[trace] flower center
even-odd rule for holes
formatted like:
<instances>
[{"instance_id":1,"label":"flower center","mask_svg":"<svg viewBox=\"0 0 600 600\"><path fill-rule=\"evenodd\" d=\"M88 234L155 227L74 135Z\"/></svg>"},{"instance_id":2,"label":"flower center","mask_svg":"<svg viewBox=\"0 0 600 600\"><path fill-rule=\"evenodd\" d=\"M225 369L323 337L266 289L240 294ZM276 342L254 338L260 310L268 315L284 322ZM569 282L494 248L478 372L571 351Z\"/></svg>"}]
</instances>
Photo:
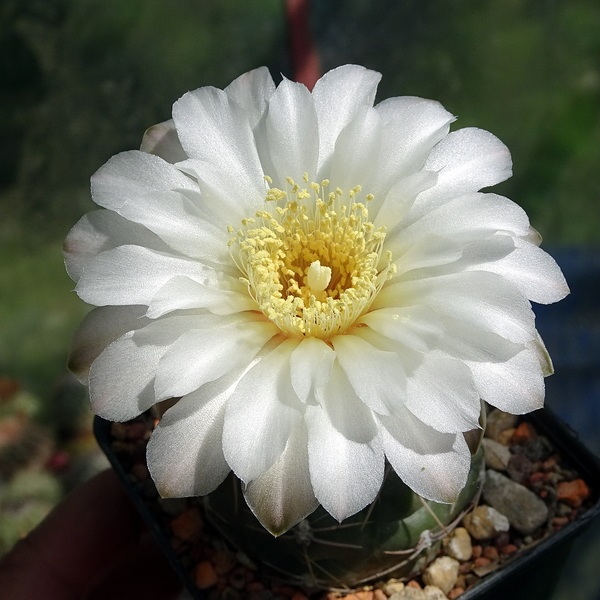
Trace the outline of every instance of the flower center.
<instances>
[{"instance_id":1,"label":"flower center","mask_svg":"<svg viewBox=\"0 0 600 600\"><path fill-rule=\"evenodd\" d=\"M289 336L314 337L326 340L347 330L369 307L385 281L394 272L390 254L386 255L386 267L378 272L385 232L384 227L377 230L368 218L367 203L374 197L369 194L364 197L365 203L358 201L360 185L345 193L339 188L328 193L329 181L308 184L308 174L303 177L307 187L302 188L288 177L289 190L269 188L265 201L265 210L257 211L255 217L242 220L242 228L236 231L230 225L229 232L236 235L229 242L232 257L243 274L242 280L264 314Z\"/></svg>"}]
</instances>

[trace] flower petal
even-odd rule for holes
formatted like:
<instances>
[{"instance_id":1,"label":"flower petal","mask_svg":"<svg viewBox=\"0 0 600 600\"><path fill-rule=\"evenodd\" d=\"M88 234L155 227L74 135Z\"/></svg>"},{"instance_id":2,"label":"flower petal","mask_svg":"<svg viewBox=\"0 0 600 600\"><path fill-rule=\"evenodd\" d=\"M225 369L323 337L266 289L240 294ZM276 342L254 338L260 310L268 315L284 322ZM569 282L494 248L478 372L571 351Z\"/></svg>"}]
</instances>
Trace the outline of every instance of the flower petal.
<instances>
[{"instance_id":1,"label":"flower petal","mask_svg":"<svg viewBox=\"0 0 600 600\"><path fill-rule=\"evenodd\" d=\"M275 85L267 67L260 67L243 74L236 79L224 90L245 112L251 128L254 128L261 118L267 108L269 100L275 91Z\"/></svg>"},{"instance_id":2,"label":"flower petal","mask_svg":"<svg viewBox=\"0 0 600 600\"><path fill-rule=\"evenodd\" d=\"M494 272L509 280L529 299L535 302L546 304L557 302L569 294L569 288L559 267L551 256L530 242L518 238L514 241L516 247L514 251L501 260L485 264L480 267L487 271Z\"/></svg>"},{"instance_id":3,"label":"flower petal","mask_svg":"<svg viewBox=\"0 0 600 600\"><path fill-rule=\"evenodd\" d=\"M484 235L502 231L510 232L516 236L526 235L529 229L529 221L525 212L516 204L506 198L492 194L477 193L453 199L424 215L406 227L399 227L387 234L385 241L385 249L391 251L393 256L400 256L413 244L426 235L434 231L437 235L465 239L471 236L479 239ZM407 218L412 215L412 210Z\"/></svg>"},{"instance_id":4,"label":"flower petal","mask_svg":"<svg viewBox=\"0 0 600 600\"><path fill-rule=\"evenodd\" d=\"M372 412L357 395L338 361L335 361L327 387L318 396L319 403L326 410L329 419L334 428L338 431L347 439L359 443L369 443L377 436L377 427Z\"/></svg>"},{"instance_id":5,"label":"flower petal","mask_svg":"<svg viewBox=\"0 0 600 600\"><path fill-rule=\"evenodd\" d=\"M372 173L375 169L380 155L382 129L379 115L375 109L364 106L359 108L356 115L352 120L340 133L335 144L335 151L332 157L330 175L332 188L339 187L346 192L359 185L364 186L370 179ZM370 193L372 189L364 189L365 192Z\"/></svg>"},{"instance_id":6,"label":"flower petal","mask_svg":"<svg viewBox=\"0 0 600 600\"><path fill-rule=\"evenodd\" d=\"M301 419L303 407L293 390L291 383L289 362L291 353L300 340L288 339L260 359L240 380L228 403L225 419L223 439L224 454L231 468L242 481L247 482L256 478L270 468L283 452L291 432Z\"/></svg>"},{"instance_id":7,"label":"flower petal","mask_svg":"<svg viewBox=\"0 0 600 600\"><path fill-rule=\"evenodd\" d=\"M186 159L187 156L180 143L173 119L149 127L144 134L141 144L140 149L143 152L155 155L172 164Z\"/></svg>"},{"instance_id":8,"label":"flower petal","mask_svg":"<svg viewBox=\"0 0 600 600\"><path fill-rule=\"evenodd\" d=\"M68 274L73 280L77 282L89 262L99 253L125 244L130 244L142 246L163 252L169 252L169 248L160 238L142 226L125 219L113 211L103 209L88 213L82 217L70 231L63 244L63 253Z\"/></svg>"},{"instance_id":9,"label":"flower petal","mask_svg":"<svg viewBox=\"0 0 600 600\"><path fill-rule=\"evenodd\" d=\"M426 499L441 503L453 503L466 484L470 467L470 453L462 434L455 435L439 432L427 426L404 408L401 414L391 417L379 417L382 427L380 433L386 457L400 478L415 492Z\"/></svg>"},{"instance_id":10,"label":"flower petal","mask_svg":"<svg viewBox=\"0 0 600 600\"><path fill-rule=\"evenodd\" d=\"M216 315L226 315L249 310L256 310L256 303L249 295L240 282L228 277L220 277L219 288L198 282L186 276L175 276L167 281L155 294L149 302L146 316L153 319L173 311L198 308L205 308Z\"/></svg>"},{"instance_id":11,"label":"flower petal","mask_svg":"<svg viewBox=\"0 0 600 600\"><path fill-rule=\"evenodd\" d=\"M511 359L501 363L481 362L467 362L473 374L474 380L482 399L501 410L515 414L523 414L543 407L544 401L544 374L537 354L534 350L525 349Z\"/></svg>"},{"instance_id":12,"label":"flower petal","mask_svg":"<svg viewBox=\"0 0 600 600\"><path fill-rule=\"evenodd\" d=\"M361 317L360 321L366 324L375 331L409 348L422 352L430 350L436 345L443 332L443 328L441 320L437 313L427 306L409 306L407 307L398 307L384 308L370 312Z\"/></svg>"},{"instance_id":13,"label":"flower petal","mask_svg":"<svg viewBox=\"0 0 600 600\"><path fill-rule=\"evenodd\" d=\"M349 440L333 426L325 410L317 406L307 406L305 420L308 430L308 448L310 475L315 496L326 510L340 522L359 511L375 499L383 481L384 467L384 458L381 446L377 437L369 443L360 443Z\"/></svg>"},{"instance_id":14,"label":"flower petal","mask_svg":"<svg viewBox=\"0 0 600 600\"><path fill-rule=\"evenodd\" d=\"M530 304L515 287L498 275L481 271L471 271L417 280L403 281L389 285L382 290L373 304L373 310L391 306L410 306L423 304L432 308L440 314L473 324L484 330L493 332L509 340L518 344L527 342L534 338L535 326L534 315Z\"/></svg>"},{"instance_id":15,"label":"flower petal","mask_svg":"<svg viewBox=\"0 0 600 600\"><path fill-rule=\"evenodd\" d=\"M92 197L95 203L105 208L116 210L128 201L143 197L152 192L177 191L186 190L197 191L198 187L190 178L181 173L178 169L161 158L141 151L127 151L112 157L91 178Z\"/></svg>"},{"instance_id":16,"label":"flower petal","mask_svg":"<svg viewBox=\"0 0 600 600\"><path fill-rule=\"evenodd\" d=\"M413 372L407 373L407 398L405 407L420 420L427 425L441 432L456 433L478 428L481 406L478 392L469 369L462 361L438 356L429 353L424 355L421 363Z\"/></svg>"},{"instance_id":17,"label":"flower petal","mask_svg":"<svg viewBox=\"0 0 600 600\"><path fill-rule=\"evenodd\" d=\"M383 125L381 155L370 191L376 196L384 196L395 182L423 168L425 162L433 147L448 134L450 125L456 118L435 101L407 96L387 99L377 105L375 109L381 117Z\"/></svg>"},{"instance_id":18,"label":"flower petal","mask_svg":"<svg viewBox=\"0 0 600 600\"><path fill-rule=\"evenodd\" d=\"M418 214L423 214L444 203L450 198L472 193L501 182L510 177L512 173L512 162L508 148L493 134L477 128L463 128L451 133L436 145L425 164L425 169L438 172L438 181L436 186L424 192L415 205Z\"/></svg>"},{"instance_id":19,"label":"flower petal","mask_svg":"<svg viewBox=\"0 0 600 600\"><path fill-rule=\"evenodd\" d=\"M451 239L433 234L427 234L410 247L407 251L394 261L394 265L396 265L396 278L406 273L411 271L444 265L455 262L462 256L462 245Z\"/></svg>"},{"instance_id":20,"label":"flower petal","mask_svg":"<svg viewBox=\"0 0 600 600\"><path fill-rule=\"evenodd\" d=\"M181 497L205 495L217 488L231 470L222 452L222 435L225 407L230 394L237 381L236 377L230 374L182 398L164 414L149 440L147 448L147 464L161 497Z\"/></svg>"},{"instance_id":21,"label":"flower petal","mask_svg":"<svg viewBox=\"0 0 600 600\"><path fill-rule=\"evenodd\" d=\"M209 86L187 93L173 105L173 116L183 147L198 167L198 176L202 179L213 169L219 173L219 188L222 192L220 197L233 214L240 214L243 218L244 207L253 207L258 198L261 202L265 197L263 175L247 114L226 92Z\"/></svg>"},{"instance_id":22,"label":"flower petal","mask_svg":"<svg viewBox=\"0 0 600 600\"><path fill-rule=\"evenodd\" d=\"M87 384L91 365L107 346L128 332L144 327L149 323L149 319L145 318L143 307L133 306L116 307L111 305L94 309L87 314L75 332L72 342L67 363L69 369L78 379L82 383Z\"/></svg>"},{"instance_id":23,"label":"flower petal","mask_svg":"<svg viewBox=\"0 0 600 600\"><path fill-rule=\"evenodd\" d=\"M317 117L312 96L304 85L284 79L271 97L265 124L270 161L275 171L269 174L273 179L275 187L286 189L286 178L290 177L302 186L303 175L306 171L310 177L315 177L318 155L319 137Z\"/></svg>"},{"instance_id":24,"label":"flower petal","mask_svg":"<svg viewBox=\"0 0 600 600\"><path fill-rule=\"evenodd\" d=\"M140 224L156 234L167 244L176 251L190 257L222 265L228 265L231 261L227 246L229 236L224 225L222 229L211 223L207 218L188 196L181 193L164 191L159 193L150 193L142 198L131 199L118 209L119 214L129 220Z\"/></svg>"},{"instance_id":25,"label":"flower petal","mask_svg":"<svg viewBox=\"0 0 600 600\"><path fill-rule=\"evenodd\" d=\"M197 315L167 317L150 323L143 328L126 333L107 347L92 364L89 375L89 392L93 410L95 414L112 421L125 421L135 417L152 406L156 401L153 383L159 360L175 340L198 321Z\"/></svg>"},{"instance_id":26,"label":"flower petal","mask_svg":"<svg viewBox=\"0 0 600 600\"><path fill-rule=\"evenodd\" d=\"M406 377L400 356L394 353L377 349L368 342L355 335L347 334L335 336L331 341L335 349L338 361L359 398L371 409L380 414L389 414L394 411L406 401Z\"/></svg>"},{"instance_id":27,"label":"flower petal","mask_svg":"<svg viewBox=\"0 0 600 600\"><path fill-rule=\"evenodd\" d=\"M303 339L293 351L290 358L290 370L292 386L299 399L303 402L314 402L316 392L325 388L329 380L332 368L336 355L334 350L322 340L314 337L309 337Z\"/></svg>"},{"instance_id":28,"label":"flower petal","mask_svg":"<svg viewBox=\"0 0 600 600\"><path fill-rule=\"evenodd\" d=\"M162 357L157 368L155 383L155 393L158 401L168 398L182 396L192 392L208 382L218 379L230 371L249 365L253 359L268 340L278 333L278 328L273 324L260 319L257 314L245 313L221 318L217 322L206 328L190 330L181 335ZM218 337L214 332L218 327Z\"/></svg>"},{"instance_id":29,"label":"flower petal","mask_svg":"<svg viewBox=\"0 0 600 600\"><path fill-rule=\"evenodd\" d=\"M445 332L438 341L437 349L450 357L471 361L496 363L508 360L524 349L523 345L514 343L494 333L482 329L472 324L446 317L441 320Z\"/></svg>"},{"instance_id":30,"label":"flower petal","mask_svg":"<svg viewBox=\"0 0 600 600\"><path fill-rule=\"evenodd\" d=\"M332 156L337 138L340 133L351 121L362 106L372 107L378 83L381 79L381 74L356 65L344 65L328 72L317 81L312 92L316 108L319 126L319 153L318 176L319 180L325 177L323 171Z\"/></svg>"},{"instance_id":31,"label":"flower petal","mask_svg":"<svg viewBox=\"0 0 600 600\"><path fill-rule=\"evenodd\" d=\"M218 286L217 274L213 269L193 260L178 257L139 246L126 245L100 253L88 264L75 289L79 296L85 301L98 306L106 305L149 304L154 296L165 283L175 276L185 276L201 283Z\"/></svg>"},{"instance_id":32,"label":"flower petal","mask_svg":"<svg viewBox=\"0 0 600 600\"><path fill-rule=\"evenodd\" d=\"M308 438L305 423L299 423L291 432L284 450L281 455L267 471L246 485L244 496L252 511L264 527L277 536L288 530L310 514L318 507L319 503L314 495L310 479L307 444Z\"/></svg>"}]
</instances>

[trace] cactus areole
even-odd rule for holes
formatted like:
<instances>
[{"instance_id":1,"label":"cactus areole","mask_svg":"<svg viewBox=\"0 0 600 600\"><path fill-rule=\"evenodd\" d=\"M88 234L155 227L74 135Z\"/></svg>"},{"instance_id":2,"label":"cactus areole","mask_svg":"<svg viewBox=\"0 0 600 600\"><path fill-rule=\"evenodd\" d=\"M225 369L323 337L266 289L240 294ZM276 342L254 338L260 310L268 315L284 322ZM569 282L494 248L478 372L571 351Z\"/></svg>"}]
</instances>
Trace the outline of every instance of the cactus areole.
<instances>
[{"instance_id":1,"label":"cactus areole","mask_svg":"<svg viewBox=\"0 0 600 600\"><path fill-rule=\"evenodd\" d=\"M70 369L88 386L94 413L113 421L127 421L165 399L171 402L148 442L147 465L162 497L204 496L216 490L232 470L245 506L234 521L223 515L223 530L253 515L266 531L258 540L303 541L314 582L364 579L364 572L344 578L336 564L323 563L316 555L334 547L338 555L361 551L377 557L379 572L412 557L413 550L431 547L442 523L445 528L473 495L477 479L465 433L480 429L481 400L512 413L525 413L543 406L544 376L552 373L551 361L536 330L530 302L552 303L569 293L561 271L551 257L539 248L540 238L521 208L505 197L479 191L511 176L510 151L494 135L474 127L449 131L454 117L435 101L399 96L373 105L380 74L348 64L324 74L311 91L285 78L277 87L265 67L248 72L222 90L207 86L185 94L173 105L173 118L146 131L140 149L115 155L92 176L92 198L101 209L83 216L64 242L65 263L80 298L95 306L77 330L69 359ZM209 497L206 508L213 515L230 504Z\"/></svg>"}]
</instances>

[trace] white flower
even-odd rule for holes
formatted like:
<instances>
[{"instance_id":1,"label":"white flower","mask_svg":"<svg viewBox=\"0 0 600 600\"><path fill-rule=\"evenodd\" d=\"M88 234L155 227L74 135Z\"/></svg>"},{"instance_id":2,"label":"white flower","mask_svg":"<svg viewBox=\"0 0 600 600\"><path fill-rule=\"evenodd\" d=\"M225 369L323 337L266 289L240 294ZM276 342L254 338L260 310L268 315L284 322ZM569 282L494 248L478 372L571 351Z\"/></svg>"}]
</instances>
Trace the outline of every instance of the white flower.
<instances>
[{"instance_id":1,"label":"white flower","mask_svg":"<svg viewBox=\"0 0 600 600\"><path fill-rule=\"evenodd\" d=\"M182 397L164 416L148 443L148 466L162 496L204 495L217 488L231 469L245 484L245 498L261 522L274 533L282 533L321 505L340 521L373 502L383 481L385 459L415 492L437 502L453 502L466 481L471 458L462 433L478 427L480 398L508 412L524 413L543 406L543 377L552 367L536 329L529 300L550 304L569 293L557 264L537 247L539 239L521 208L503 196L478 192L511 176L511 160L507 148L490 133L471 127L448 133L454 117L436 102L412 97L392 98L373 106L379 74L351 64L326 73L311 93L303 85L285 80L276 88L265 67L245 74L222 91L208 86L186 94L173 106L173 120L149 129L139 150L113 156L92 178L92 197L103 209L84 216L65 240L66 265L81 299L98 307L87 316L75 336L70 367L89 387L94 412L116 422L131 419L161 400Z\"/></svg>"}]
</instances>

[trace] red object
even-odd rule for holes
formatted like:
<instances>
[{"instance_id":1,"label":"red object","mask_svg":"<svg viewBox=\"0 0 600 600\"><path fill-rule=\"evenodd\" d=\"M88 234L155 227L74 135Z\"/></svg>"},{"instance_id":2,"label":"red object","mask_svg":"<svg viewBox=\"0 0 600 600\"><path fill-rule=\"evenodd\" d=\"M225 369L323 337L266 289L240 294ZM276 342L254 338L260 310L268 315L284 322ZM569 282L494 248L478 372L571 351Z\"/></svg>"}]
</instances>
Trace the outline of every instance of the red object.
<instances>
[{"instance_id":1,"label":"red object","mask_svg":"<svg viewBox=\"0 0 600 600\"><path fill-rule=\"evenodd\" d=\"M321 75L318 54L309 28L309 0L286 0L286 13L288 25L291 61L295 80L305 85L311 91Z\"/></svg>"}]
</instances>

